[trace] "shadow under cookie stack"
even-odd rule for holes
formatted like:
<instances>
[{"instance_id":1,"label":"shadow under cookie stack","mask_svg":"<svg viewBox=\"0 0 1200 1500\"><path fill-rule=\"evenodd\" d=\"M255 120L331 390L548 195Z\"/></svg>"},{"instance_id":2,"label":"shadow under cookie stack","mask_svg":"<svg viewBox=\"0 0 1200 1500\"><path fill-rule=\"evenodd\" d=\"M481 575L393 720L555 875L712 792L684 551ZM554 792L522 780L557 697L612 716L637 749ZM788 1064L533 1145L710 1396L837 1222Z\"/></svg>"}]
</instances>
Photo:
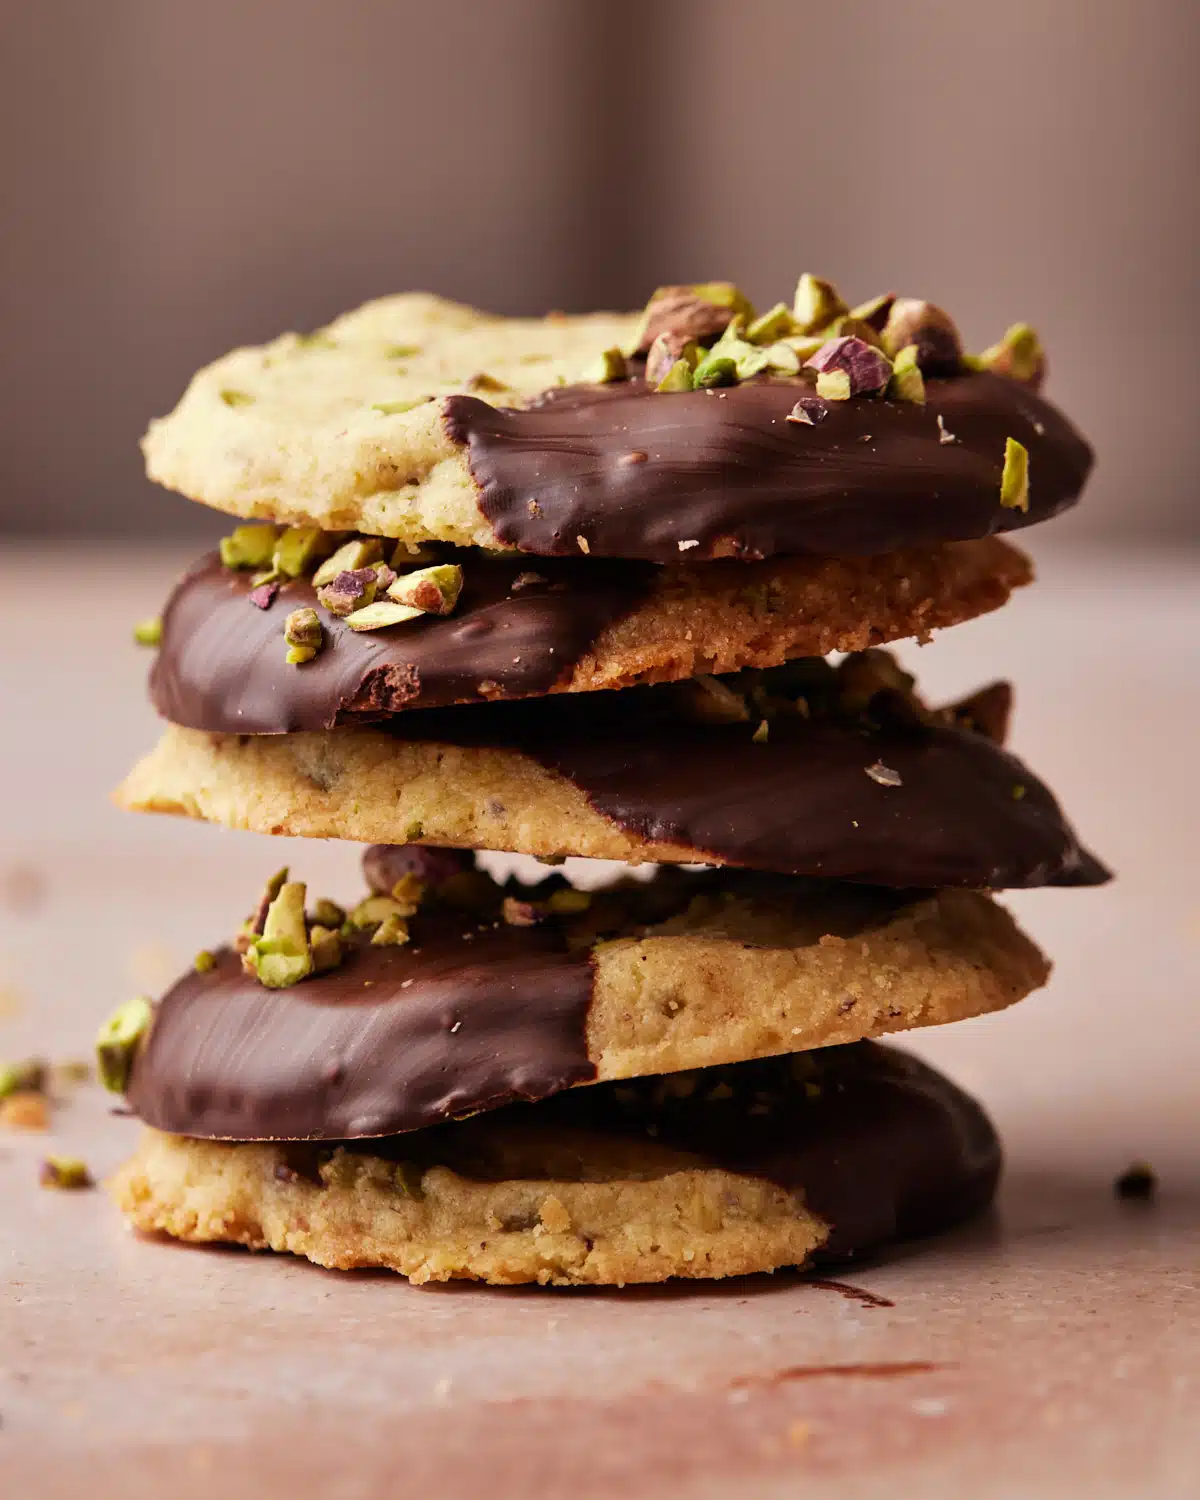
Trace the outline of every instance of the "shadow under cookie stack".
<instances>
[{"instance_id":1,"label":"shadow under cookie stack","mask_svg":"<svg viewBox=\"0 0 1200 1500\"><path fill-rule=\"evenodd\" d=\"M212 945L160 1000L131 1000L100 1031L101 1074L149 1128L112 1189L131 1225L181 1238L290 1251L329 1267L388 1266L415 1280L616 1284L749 1273L843 1258L957 1223L991 1201L1001 1168L997 1135L979 1106L931 1068L874 1037L1003 1009L1045 983L1050 966L991 893L1006 888L1103 883L1108 873L1079 843L1047 787L1004 747L1009 689L995 683L962 704L931 706L882 645L994 610L1032 577L1025 557L996 534L1047 519L1077 500L1092 462L1086 442L1039 393L1044 361L1033 331L1019 324L982 356L964 355L953 321L932 303L889 295L850 309L830 284L805 274L792 301L760 313L728 282L661 288L640 315L502 319L423 294L383 298L312 334L236 351L198 374L174 414L153 424L144 445L152 478L242 522L185 576L139 638L156 649L150 695L168 728L116 795L124 808L188 815L232 828L365 843L364 888L338 904L282 870L267 882L243 927ZM475 850L535 856L529 879L495 877ZM607 883L555 870L569 856L625 862Z\"/></svg>"}]
</instances>

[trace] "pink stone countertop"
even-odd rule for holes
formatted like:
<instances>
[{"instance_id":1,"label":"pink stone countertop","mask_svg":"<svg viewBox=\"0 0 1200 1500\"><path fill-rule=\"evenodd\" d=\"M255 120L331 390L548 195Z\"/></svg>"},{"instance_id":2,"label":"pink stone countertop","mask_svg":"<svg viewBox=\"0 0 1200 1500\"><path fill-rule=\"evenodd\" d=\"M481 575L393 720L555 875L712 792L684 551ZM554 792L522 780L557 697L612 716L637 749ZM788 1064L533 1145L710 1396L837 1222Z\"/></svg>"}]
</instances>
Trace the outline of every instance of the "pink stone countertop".
<instances>
[{"instance_id":1,"label":"pink stone countertop","mask_svg":"<svg viewBox=\"0 0 1200 1500\"><path fill-rule=\"evenodd\" d=\"M295 1496L518 1500L540 1497L922 1496L922 1500L1184 1500L1200 1490L1200 561L1070 560L1052 550L1042 557L1043 582L1001 613L906 652L936 697L1002 674L1018 683L1015 747L1058 789L1079 827L1122 877L1106 890L1021 893L1010 902L1058 963L1050 989L1007 1013L906 1040L986 1100L1005 1135L1010 1167L996 1215L961 1232L840 1273L884 1306L787 1274L719 1284L599 1292L412 1287L389 1275L329 1273L289 1259L143 1242L126 1233L101 1194L39 1191L36 1167L48 1150L85 1156L99 1175L116 1165L137 1130L86 1087L55 1110L52 1135L0 1133L0 1492L7 1500ZM280 850L255 837L116 813L104 795L155 731L139 685L147 659L125 645L128 623L157 609L170 560L54 550L54 581L88 607L63 618L38 607L51 584L48 562L6 546L0 562L0 989L0 1059L38 1050L58 1058L85 1055L98 1020L132 990L153 989L234 923ZM288 844L286 858L332 893L356 886L354 848ZM1134 1158L1148 1158L1161 1180L1153 1203L1117 1202L1111 1181Z\"/></svg>"}]
</instances>

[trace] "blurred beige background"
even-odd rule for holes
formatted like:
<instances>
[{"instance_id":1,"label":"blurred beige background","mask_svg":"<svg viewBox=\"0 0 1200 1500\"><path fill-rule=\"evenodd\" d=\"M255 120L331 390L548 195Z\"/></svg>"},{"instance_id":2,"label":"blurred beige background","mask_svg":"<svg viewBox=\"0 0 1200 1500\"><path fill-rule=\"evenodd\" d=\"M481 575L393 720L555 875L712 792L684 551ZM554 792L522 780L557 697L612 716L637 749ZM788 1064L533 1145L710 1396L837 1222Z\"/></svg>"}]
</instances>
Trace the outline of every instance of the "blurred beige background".
<instances>
[{"instance_id":1,"label":"blurred beige background","mask_svg":"<svg viewBox=\"0 0 1200 1500\"><path fill-rule=\"evenodd\" d=\"M505 0L336 0L0 0L0 308L0 532L197 535L219 524L145 484L135 443L147 417L171 407L192 369L235 344L318 323L367 296L418 285L509 312L639 303L658 280L730 275L764 301L787 295L801 268L833 274L855 298L894 286L945 303L978 347L1020 316L1038 324L1051 351L1051 391L1097 443L1101 466L1085 505L1056 529L1056 540L1198 542L1195 329L1200 319L1200 219L1193 168L1200 139L1200 6L1192 0L843 0Z\"/></svg>"}]
</instances>

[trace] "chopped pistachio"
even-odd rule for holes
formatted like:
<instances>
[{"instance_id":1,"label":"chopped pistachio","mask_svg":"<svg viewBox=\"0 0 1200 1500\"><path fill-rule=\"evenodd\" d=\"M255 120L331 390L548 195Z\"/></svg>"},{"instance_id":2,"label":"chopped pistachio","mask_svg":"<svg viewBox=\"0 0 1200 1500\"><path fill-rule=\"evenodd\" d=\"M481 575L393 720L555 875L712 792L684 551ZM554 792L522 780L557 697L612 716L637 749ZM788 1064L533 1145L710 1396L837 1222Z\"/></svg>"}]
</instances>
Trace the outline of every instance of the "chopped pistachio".
<instances>
[{"instance_id":1,"label":"chopped pistachio","mask_svg":"<svg viewBox=\"0 0 1200 1500\"><path fill-rule=\"evenodd\" d=\"M253 941L244 956L244 963L266 988L284 988L299 982L313 971L313 959L305 917L306 885L302 882L285 882L267 909L262 934Z\"/></svg>"},{"instance_id":2,"label":"chopped pistachio","mask_svg":"<svg viewBox=\"0 0 1200 1500\"><path fill-rule=\"evenodd\" d=\"M897 771L878 761L864 768L867 775L880 786L893 788L902 786L902 779Z\"/></svg>"},{"instance_id":3,"label":"chopped pistachio","mask_svg":"<svg viewBox=\"0 0 1200 1500\"><path fill-rule=\"evenodd\" d=\"M694 370L702 354L700 347L694 340L684 338L668 333L663 333L654 340L647 354L644 376L648 383L657 386L678 362L684 362L690 370Z\"/></svg>"},{"instance_id":4,"label":"chopped pistachio","mask_svg":"<svg viewBox=\"0 0 1200 1500\"><path fill-rule=\"evenodd\" d=\"M549 896L545 904L550 912L557 915L577 914L587 910L591 904L592 893L567 887L555 891Z\"/></svg>"},{"instance_id":5,"label":"chopped pistachio","mask_svg":"<svg viewBox=\"0 0 1200 1500\"><path fill-rule=\"evenodd\" d=\"M1000 502L1003 507L1018 509L1027 513L1029 506L1028 450L1014 438L1008 436L1006 440L1004 464L1001 481Z\"/></svg>"},{"instance_id":6,"label":"chopped pistachio","mask_svg":"<svg viewBox=\"0 0 1200 1500\"><path fill-rule=\"evenodd\" d=\"M438 564L397 578L386 590L390 599L430 614L445 615L452 613L457 604L463 584L463 568L457 564Z\"/></svg>"},{"instance_id":7,"label":"chopped pistachio","mask_svg":"<svg viewBox=\"0 0 1200 1500\"><path fill-rule=\"evenodd\" d=\"M135 623L133 630L134 641L139 645L149 647L156 647L160 645L162 634L162 617L150 617Z\"/></svg>"},{"instance_id":8,"label":"chopped pistachio","mask_svg":"<svg viewBox=\"0 0 1200 1500\"><path fill-rule=\"evenodd\" d=\"M827 338L840 337L855 337L876 348L883 348L879 331L867 321L855 318L852 314L846 314L834 320L824 332Z\"/></svg>"},{"instance_id":9,"label":"chopped pistachio","mask_svg":"<svg viewBox=\"0 0 1200 1500\"><path fill-rule=\"evenodd\" d=\"M683 690L688 693L691 700L689 705L695 716L703 722L746 722L749 716L745 700L742 695L732 689L718 677L702 674L683 685Z\"/></svg>"},{"instance_id":10,"label":"chopped pistachio","mask_svg":"<svg viewBox=\"0 0 1200 1500\"><path fill-rule=\"evenodd\" d=\"M342 941L338 929L316 924L311 927L309 935L314 973L326 972L338 966L343 958Z\"/></svg>"},{"instance_id":11,"label":"chopped pistachio","mask_svg":"<svg viewBox=\"0 0 1200 1500\"><path fill-rule=\"evenodd\" d=\"M253 935L259 935L263 932L267 911L289 878L289 867L283 867L271 876L266 884L248 924Z\"/></svg>"},{"instance_id":12,"label":"chopped pistachio","mask_svg":"<svg viewBox=\"0 0 1200 1500\"><path fill-rule=\"evenodd\" d=\"M849 400L852 393L850 373L839 368L818 373L816 385L817 394L825 400Z\"/></svg>"},{"instance_id":13,"label":"chopped pistachio","mask_svg":"<svg viewBox=\"0 0 1200 1500\"><path fill-rule=\"evenodd\" d=\"M100 1028L96 1041L97 1072L101 1084L112 1093L125 1092L136 1051L149 1029L153 1018L153 1004L146 996L139 996L123 1004Z\"/></svg>"},{"instance_id":14,"label":"chopped pistachio","mask_svg":"<svg viewBox=\"0 0 1200 1500\"><path fill-rule=\"evenodd\" d=\"M769 721L764 717L759 723L752 735L752 742L758 744L763 744L768 742L769 736Z\"/></svg>"},{"instance_id":15,"label":"chopped pistachio","mask_svg":"<svg viewBox=\"0 0 1200 1500\"><path fill-rule=\"evenodd\" d=\"M793 316L799 333L811 334L825 328L831 322L848 311L847 306L831 283L806 272L799 279L793 302Z\"/></svg>"},{"instance_id":16,"label":"chopped pistachio","mask_svg":"<svg viewBox=\"0 0 1200 1500\"><path fill-rule=\"evenodd\" d=\"M219 546L221 561L226 567L238 569L262 568L272 562L278 531L277 527L269 523L256 523L237 526L230 535L221 539Z\"/></svg>"},{"instance_id":17,"label":"chopped pistachio","mask_svg":"<svg viewBox=\"0 0 1200 1500\"><path fill-rule=\"evenodd\" d=\"M286 654L286 661L290 664L301 664L315 658L323 643L323 629L315 610L306 607L291 612L286 618L284 628L284 638L290 648Z\"/></svg>"},{"instance_id":18,"label":"chopped pistachio","mask_svg":"<svg viewBox=\"0 0 1200 1500\"><path fill-rule=\"evenodd\" d=\"M419 907L427 892L427 882L413 871L408 871L399 877L392 886L390 892L391 898L402 906L407 908L402 915L413 915Z\"/></svg>"},{"instance_id":19,"label":"chopped pistachio","mask_svg":"<svg viewBox=\"0 0 1200 1500\"><path fill-rule=\"evenodd\" d=\"M375 568L369 566L351 571L344 571L331 581L316 590L318 602L332 614L343 617L374 602L379 584L379 576Z\"/></svg>"},{"instance_id":20,"label":"chopped pistachio","mask_svg":"<svg viewBox=\"0 0 1200 1500\"><path fill-rule=\"evenodd\" d=\"M333 929L339 929L346 918L346 913L342 907L328 898L320 898L314 905L310 919L312 923Z\"/></svg>"},{"instance_id":21,"label":"chopped pistachio","mask_svg":"<svg viewBox=\"0 0 1200 1500\"><path fill-rule=\"evenodd\" d=\"M918 364L918 350L916 344L909 344L899 351L893 364L893 371L886 393L892 399L907 401L924 405L926 397L924 379Z\"/></svg>"},{"instance_id":22,"label":"chopped pistachio","mask_svg":"<svg viewBox=\"0 0 1200 1500\"><path fill-rule=\"evenodd\" d=\"M366 898L347 914L346 922L351 930L356 931L366 930L379 926L391 917L404 918L412 914L411 903L403 903L388 895L375 894Z\"/></svg>"},{"instance_id":23,"label":"chopped pistachio","mask_svg":"<svg viewBox=\"0 0 1200 1500\"><path fill-rule=\"evenodd\" d=\"M43 1092L47 1083L48 1071L45 1061L39 1058L31 1058L19 1062L0 1066L0 1100L18 1092Z\"/></svg>"},{"instance_id":24,"label":"chopped pistachio","mask_svg":"<svg viewBox=\"0 0 1200 1500\"><path fill-rule=\"evenodd\" d=\"M400 541L396 545L389 561L391 568L397 572L416 566L433 564L439 561L442 554L437 545L424 545ZM505 555L505 552L497 551L495 555Z\"/></svg>"},{"instance_id":25,"label":"chopped pistachio","mask_svg":"<svg viewBox=\"0 0 1200 1500\"><path fill-rule=\"evenodd\" d=\"M698 298L715 306L729 309L735 314L739 314L744 317L752 317L753 311L751 303L734 283L727 281L710 281L691 284L688 289Z\"/></svg>"},{"instance_id":26,"label":"chopped pistachio","mask_svg":"<svg viewBox=\"0 0 1200 1500\"><path fill-rule=\"evenodd\" d=\"M751 343L768 345L794 332L794 324L791 310L782 302L778 302L770 309L749 323L745 331L745 337Z\"/></svg>"},{"instance_id":27,"label":"chopped pistachio","mask_svg":"<svg viewBox=\"0 0 1200 1500\"><path fill-rule=\"evenodd\" d=\"M319 587L332 582L342 572L358 570L383 560L383 545L378 539L372 538L363 539L359 538L344 543L318 567L312 578L313 587Z\"/></svg>"},{"instance_id":28,"label":"chopped pistachio","mask_svg":"<svg viewBox=\"0 0 1200 1500\"><path fill-rule=\"evenodd\" d=\"M919 367L925 375L953 375L961 369L962 347L957 326L946 312L934 304L915 298L896 298L891 307L881 335L883 349L893 357L910 344L917 345Z\"/></svg>"},{"instance_id":29,"label":"chopped pistachio","mask_svg":"<svg viewBox=\"0 0 1200 1500\"><path fill-rule=\"evenodd\" d=\"M428 403L434 398L430 396L422 396L418 398L399 400L375 402L371 404L371 409L385 415L394 415L403 414Z\"/></svg>"},{"instance_id":30,"label":"chopped pistachio","mask_svg":"<svg viewBox=\"0 0 1200 1500\"><path fill-rule=\"evenodd\" d=\"M827 340L823 335L805 335L789 336L779 341L794 352L802 364L818 351Z\"/></svg>"},{"instance_id":31,"label":"chopped pistachio","mask_svg":"<svg viewBox=\"0 0 1200 1500\"><path fill-rule=\"evenodd\" d=\"M502 919L506 925L520 927L529 927L537 925L544 920L545 912L537 903L522 900L512 896L507 896L503 899L501 911Z\"/></svg>"},{"instance_id":32,"label":"chopped pistachio","mask_svg":"<svg viewBox=\"0 0 1200 1500\"><path fill-rule=\"evenodd\" d=\"M40 1186L61 1190L77 1190L91 1188L94 1182L86 1163L80 1159L56 1156L46 1158L42 1163L39 1175Z\"/></svg>"},{"instance_id":33,"label":"chopped pistachio","mask_svg":"<svg viewBox=\"0 0 1200 1500\"><path fill-rule=\"evenodd\" d=\"M735 384L738 378L737 364L733 358L710 353L698 363L692 377L692 384L699 389Z\"/></svg>"},{"instance_id":34,"label":"chopped pistachio","mask_svg":"<svg viewBox=\"0 0 1200 1500\"><path fill-rule=\"evenodd\" d=\"M390 600L381 600L359 609L345 617L345 623L352 629L359 631L369 631L405 623L422 615L425 611Z\"/></svg>"},{"instance_id":35,"label":"chopped pistachio","mask_svg":"<svg viewBox=\"0 0 1200 1500\"><path fill-rule=\"evenodd\" d=\"M193 969L199 973L206 973L212 971L216 965L216 958L210 950L200 950L196 955L193 962Z\"/></svg>"},{"instance_id":36,"label":"chopped pistachio","mask_svg":"<svg viewBox=\"0 0 1200 1500\"><path fill-rule=\"evenodd\" d=\"M607 383L623 380L628 376L625 356L620 348L613 347L602 351L587 369L582 379L592 383Z\"/></svg>"},{"instance_id":37,"label":"chopped pistachio","mask_svg":"<svg viewBox=\"0 0 1200 1500\"><path fill-rule=\"evenodd\" d=\"M1006 375L1012 379L1035 387L1040 384L1045 368L1045 355L1036 331L1029 324L1017 323L1009 327L1000 341L987 349L972 363L983 369Z\"/></svg>"},{"instance_id":38,"label":"chopped pistachio","mask_svg":"<svg viewBox=\"0 0 1200 1500\"><path fill-rule=\"evenodd\" d=\"M684 358L675 361L655 387L656 391L668 393L692 391L693 387L693 378L692 367Z\"/></svg>"},{"instance_id":39,"label":"chopped pistachio","mask_svg":"<svg viewBox=\"0 0 1200 1500\"><path fill-rule=\"evenodd\" d=\"M765 349L767 368L776 373L794 375L799 373L801 365L800 355L789 344L781 340L770 344Z\"/></svg>"},{"instance_id":40,"label":"chopped pistachio","mask_svg":"<svg viewBox=\"0 0 1200 1500\"><path fill-rule=\"evenodd\" d=\"M888 315L896 298L896 293L887 293L870 299L850 309L850 317L870 325L877 331L881 330L886 323Z\"/></svg>"},{"instance_id":41,"label":"chopped pistachio","mask_svg":"<svg viewBox=\"0 0 1200 1500\"><path fill-rule=\"evenodd\" d=\"M1012 788L1012 799L1016 801L1023 800L1027 793L1027 787L1021 783L1015 783Z\"/></svg>"},{"instance_id":42,"label":"chopped pistachio","mask_svg":"<svg viewBox=\"0 0 1200 1500\"><path fill-rule=\"evenodd\" d=\"M403 946L409 943L410 935L406 919L398 915L390 915L377 927L370 940L373 946Z\"/></svg>"},{"instance_id":43,"label":"chopped pistachio","mask_svg":"<svg viewBox=\"0 0 1200 1500\"><path fill-rule=\"evenodd\" d=\"M272 568L275 574L292 578L297 578L303 575L329 552L329 534L317 527L307 526L293 526L285 529L276 542L272 558Z\"/></svg>"},{"instance_id":44,"label":"chopped pistachio","mask_svg":"<svg viewBox=\"0 0 1200 1500\"><path fill-rule=\"evenodd\" d=\"M232 408L253 404L255 396L241 390L223 387L220 391L220 398L225 405Z\"/></svg>"}]
</instances>

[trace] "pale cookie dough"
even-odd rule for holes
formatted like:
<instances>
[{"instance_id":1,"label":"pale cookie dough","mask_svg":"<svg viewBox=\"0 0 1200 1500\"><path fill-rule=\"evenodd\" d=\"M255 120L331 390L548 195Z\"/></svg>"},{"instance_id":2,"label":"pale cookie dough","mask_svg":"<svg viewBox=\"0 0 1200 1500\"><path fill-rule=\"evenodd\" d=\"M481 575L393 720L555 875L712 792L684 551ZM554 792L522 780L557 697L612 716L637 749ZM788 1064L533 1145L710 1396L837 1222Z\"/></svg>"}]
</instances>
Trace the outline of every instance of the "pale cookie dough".
<instances>
[{"instance_id":1,"label":"pale cookie dough","mask_svg":"<svg viewBox=\"0 0 1200 1500\"><path fill-rule=\"evenodd\" d=\"M316 336L286 335L265 346L236 350L196 374L174 413L152 423L143 443L149 478L192 499L238 516L364 532L416 542L439 539L463 545L496 546L495 536L479 510L464 451L451 442L441 424L440 399L456 392L477 394L493 406L515 405L550 387L579 380L602 349L629 344L641 315L548 316L542 319L501 319L425 293L386 297L344 315Z\"/></svg>"}]
</instances>

